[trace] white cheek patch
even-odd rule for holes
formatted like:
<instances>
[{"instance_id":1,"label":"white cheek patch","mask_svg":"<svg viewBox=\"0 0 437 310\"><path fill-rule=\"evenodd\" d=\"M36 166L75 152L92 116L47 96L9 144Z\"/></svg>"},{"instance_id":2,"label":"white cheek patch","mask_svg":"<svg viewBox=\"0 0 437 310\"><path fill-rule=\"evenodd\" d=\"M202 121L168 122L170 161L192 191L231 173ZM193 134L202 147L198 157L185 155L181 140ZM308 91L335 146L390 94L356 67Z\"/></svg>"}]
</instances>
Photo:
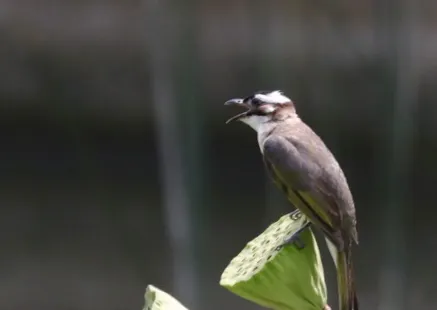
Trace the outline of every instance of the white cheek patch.
<instances>
[{"instance_id":1,"label":"white cheek patch","mask_svg":"<svg viewBox=\"0 0 437 310\"><path fill-rule=\"evenodd\" d=\"M256 94L255 97L256 98L262 101L262 102L276 104L281 104L286 103L291 101L291 99L282 94L280 91L274 91L265 95L263 94Z\"/></svg>"}]
</instances>

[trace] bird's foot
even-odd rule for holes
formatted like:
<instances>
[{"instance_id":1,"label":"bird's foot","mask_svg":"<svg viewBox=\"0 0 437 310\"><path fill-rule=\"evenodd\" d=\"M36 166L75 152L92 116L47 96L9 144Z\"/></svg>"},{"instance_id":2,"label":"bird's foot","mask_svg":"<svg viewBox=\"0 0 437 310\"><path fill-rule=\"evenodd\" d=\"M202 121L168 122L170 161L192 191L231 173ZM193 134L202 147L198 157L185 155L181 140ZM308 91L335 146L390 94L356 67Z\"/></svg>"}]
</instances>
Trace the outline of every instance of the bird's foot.
<instances>
[{"instance_id":1,"label":"bird's foot","mask_svg":"<svg viewBox=\"0 0 437 310\"><path fill-rule=\"evenodd\" d=\"M305 243L301 240L300 235L303 231L304 230L310 226L311 224L312 223L308 222L304 225L296 232L291 236L284 241L282 245L279 246L279 248L281 248L287 245L292 244L294 243L298 249L302 249L305 247ZM290 216L294 216L294 212L293 214Z\"/></svg>"}]
</instances>

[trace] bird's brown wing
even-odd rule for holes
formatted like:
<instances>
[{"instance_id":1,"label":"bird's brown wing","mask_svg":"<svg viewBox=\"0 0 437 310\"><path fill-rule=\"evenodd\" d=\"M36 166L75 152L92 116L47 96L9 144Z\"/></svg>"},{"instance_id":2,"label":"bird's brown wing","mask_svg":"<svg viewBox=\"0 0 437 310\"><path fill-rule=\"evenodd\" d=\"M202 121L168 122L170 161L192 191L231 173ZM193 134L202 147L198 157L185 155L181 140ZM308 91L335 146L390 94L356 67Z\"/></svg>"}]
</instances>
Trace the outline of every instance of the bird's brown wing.
<instances>
[{"instance_id":1,"label":"bird's brown wing","mask_svg":"<svg viewBox=\"0 0 437 310\"><path fill-rule=\"evenodd\" d=\"M350 235L348 229L343 227L344 217L350 216L347 210L340 210L344 203L338 201L341 195L338 195L339 188L335 187L337 185L331 179L326 170L320 164L316 157L315 151L302 148L297 148L293 142L282 136L272 136L267 139L263 145L263 149L264 161L269 172L275 182L286 194L291 203L300 210L317 226L322 229L325 233L336 245L341 250L344 245L344 233L346 233L348 238L354 239L354 236ZM352 220L356 219L346 219L346 221Z\"/></svg>"},{"instance_id":2,"label":"bird's brown wing","mask_svg":"<svg viewBox=\"0 0 437 310\"><path fill-rule=\"evenodd\" d=\"M271 136L264 142L263 147L264 160L267 167L276 184L285 191L289 200L309 218L311 222L323 230L327 237L336 245L338 253L335 261L337 268L338 287L340 310L358 310L358 300L355 289L351 256L351 240L358 241L355 226L355 208L345 179L337 163L330 152L313 136L306 137L317 143L303 145L291 138L286 138L282 136Z\"/></svg>"}]
</instances>

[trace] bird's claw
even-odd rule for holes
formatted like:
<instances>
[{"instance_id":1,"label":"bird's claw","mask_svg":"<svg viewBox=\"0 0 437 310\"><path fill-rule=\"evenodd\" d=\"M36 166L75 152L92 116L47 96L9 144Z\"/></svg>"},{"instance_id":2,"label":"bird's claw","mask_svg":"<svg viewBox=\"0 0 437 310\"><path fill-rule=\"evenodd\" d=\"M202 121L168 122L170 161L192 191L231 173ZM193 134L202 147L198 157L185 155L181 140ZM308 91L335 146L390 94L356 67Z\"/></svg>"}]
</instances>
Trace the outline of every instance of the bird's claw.
<instances>
[{"instance_id":1,"label":"bird's claw","mask_svg":"<svg viewBox=\"0 0 437 310\"><path fill-rule=\"evenodd\" d=\"M279 247L280 248L281 248L287 245L292 244L294 243L298 249L302 249L305 247L305 243L301 240L300 235L303 231L304 230L310 226L311 224L312 223L308 222L304 225L297 231L291 236L284 241Z\"/></svg>"}]
</instances>

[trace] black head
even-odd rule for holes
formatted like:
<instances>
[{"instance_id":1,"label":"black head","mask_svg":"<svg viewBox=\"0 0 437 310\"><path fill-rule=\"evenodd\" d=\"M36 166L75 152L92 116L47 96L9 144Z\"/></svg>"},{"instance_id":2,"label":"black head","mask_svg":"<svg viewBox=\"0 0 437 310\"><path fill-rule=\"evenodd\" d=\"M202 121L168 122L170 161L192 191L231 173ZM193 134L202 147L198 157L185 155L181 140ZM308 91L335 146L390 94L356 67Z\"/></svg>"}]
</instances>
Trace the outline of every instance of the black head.
<instances>
[{"instance_id":1,"label":"black head","mask_svg":"<svg viewBox=\"0 0 437 310\"><path fill-rule=\"evenodd\" d=\"M226 124L227 123L237 120L243 120L251 117L252 116L262 116L267 117L273 115L276 111L285 107L293 107L293 103L290 98L286 97L280 90L276 90L274 91L259 91L252 95L242 99L238 98L229 100L224 105L236 105L244 107L248 110L235 116L227 120Z\"/></svg>"}]
</instances>

